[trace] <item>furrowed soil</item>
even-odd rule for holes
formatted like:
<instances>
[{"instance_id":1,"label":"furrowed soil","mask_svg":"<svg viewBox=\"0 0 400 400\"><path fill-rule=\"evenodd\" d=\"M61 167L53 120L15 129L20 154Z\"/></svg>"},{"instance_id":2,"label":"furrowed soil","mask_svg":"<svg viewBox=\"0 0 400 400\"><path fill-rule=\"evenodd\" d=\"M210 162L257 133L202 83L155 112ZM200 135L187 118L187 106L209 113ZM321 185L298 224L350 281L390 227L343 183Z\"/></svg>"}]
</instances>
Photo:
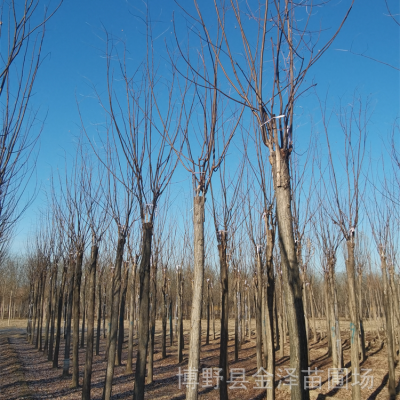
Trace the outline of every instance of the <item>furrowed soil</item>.
<instances>
[{"instance_id":1,"label":"furrowed soil","mask_svg":"<svg viewBox=\"0 0 400 400\"><path fill-rule=\"evenodd\" d=\"M64 352L64 340L62 339L60 348L59 369L53 369L52 364L43 354L26 341L26 320L11 321L9 327L7 321L0 321L0 399L81 399L81 389L71 389L71 378L61 378ZM184 321L184 334L185 340L184 359L181 364L177 364L177 341L174 337L173 347L169 347L169 335L167 335L167 357L162 360L161 345L161 322L157 321L155 337L154 372L154 382L146 385L145 399L170 399L176 400L185 398L185 378L190 381L187 369L188 346L190 321ZM242 345L238 360L234 362L234 322L230 320L230 336L229 347L230 367L229 400L253 400L265 398L265 390L260 387L264 380L264 386L273 382L263 371L257 375L255 340L255 322L252 320L252 336ZM314 371L308 384L322 387L310 391L310 399L351 399L352 379L350 375L350 369L342 371L336 383L330 379L334 373L331 360L327 355L327 339L323 338L314 344L311 337L310 342L310 369ZM359 379L362 386L362 399L388 399L387 390L388 375L386 345L382 330L378 339L373 322L366 322L367 359L361 366L362 370ZM205 321L202 322L203 327L200 373L198 385L199 399L219 399L219 390L214 388L217 384L217 379L207 379L206 374L209 368L218 368L219 360L219 323L216 322L215 340L212 328L209 345L205 345ZM290 384L295 385L297 380L294 372L290 378L289 351L289 337L287 337L284 348L284 356L280 358L280 351L276 350L276 368L274 376L277 400L290 399ZM134 373L126 374L127 343L128 331L126 328L122 359L124 364L115 367L112 395L112 399L131 399L133 395ZM101 340L100 356L94 356L91 399L101 399L106 366L105 359L106 341L102 333ZM350 331L342 329L345 368L350 368ZM80 374L80 385L82 385L85 354L85 348L79 350ZM396 365L396 381L398 398L400 393L400 366ZM137 338L135 338L133 369L135 364ZM341 321L341 327L349 326L349 322ZM322 331L324 321L319 321Z\"/></svg>"}]
</instances>

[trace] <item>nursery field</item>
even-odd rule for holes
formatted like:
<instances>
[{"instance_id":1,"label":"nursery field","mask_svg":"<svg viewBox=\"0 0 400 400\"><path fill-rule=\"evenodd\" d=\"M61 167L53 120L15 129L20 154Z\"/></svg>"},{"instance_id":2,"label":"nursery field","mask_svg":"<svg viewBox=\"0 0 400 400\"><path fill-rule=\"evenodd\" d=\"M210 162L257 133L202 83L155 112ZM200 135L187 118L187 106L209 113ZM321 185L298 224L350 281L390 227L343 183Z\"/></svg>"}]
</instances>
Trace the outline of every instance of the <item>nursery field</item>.
<instances>
[{"instance_id":1,"label":"nursery field","mask_svg":"<svg viewBox=\"0 0 400 400\"><path fill-rule=\"evenodd\" d=\"M26 320L14 320L9 327L6 320L0 322L0 399L8 400L19 399L81 399L81 388L71 389L71 379L62 378L62 368L53 369L52 364L26 340ZM145 399L185 399L185 370L187 366L187 354L190 323L184 320L184 329L185 345L183 362L178 365L176 339L172 347L167 346L167 358L161 359L161 322L157 320L155 336L154 382L145 386ZM252 337L243 344L238 361L234 361L233 321L229 321L230 339L228 347L229 351L231 381L229 387L229 399L252 400L265 398L265 390L261 389L261 375L257 374L255 332L255 322L252 320ZM362 399L387 399L387 356L384 336L374 337L373 322L366 322L367 359L361 365L360 383L362 387ZM347 370L341 371L336 387L332 382L331 360L327 355L327 338L323 338L314 344L312 339L310 345L310 369L314 372L309 384L321 387L311 390L311 399L351 399L351 379ZM204 334L201 349L200 378L198 383L199 399L219 399L219 390L214 388L218 383L216 379L207 378L207 371L218 367L219 359L219 323L216 323L216 331L215 340L212 329L209 345L205 345ZM282 358L280 350L276 350L276 368L274 376L277 400L290 399L290 386L296 384L296 378L290 376L289 355L289 337L287 337ZM123 348L122 365L115 368L112 399L131 399L133 395L134 374L125 374L127 349L125 343ZM106 365L104 360L106 340L102 338L100 356L94 356L91 399L101 399ZM349 367L350 355L350 331L342 330L345 367ZM82 384L85 349L80 349L80 384ZM400 394L400 368L397 364L396 371L397 394ZM324 336L324 321L319 321L319 336ZM59 355L63 354L63 340ZM205 329L205 320L201 326ZM344 320L342 326L348 325ZM61 356L60 361L61 367L63 360Z\"/></svg>"}]
</instances>

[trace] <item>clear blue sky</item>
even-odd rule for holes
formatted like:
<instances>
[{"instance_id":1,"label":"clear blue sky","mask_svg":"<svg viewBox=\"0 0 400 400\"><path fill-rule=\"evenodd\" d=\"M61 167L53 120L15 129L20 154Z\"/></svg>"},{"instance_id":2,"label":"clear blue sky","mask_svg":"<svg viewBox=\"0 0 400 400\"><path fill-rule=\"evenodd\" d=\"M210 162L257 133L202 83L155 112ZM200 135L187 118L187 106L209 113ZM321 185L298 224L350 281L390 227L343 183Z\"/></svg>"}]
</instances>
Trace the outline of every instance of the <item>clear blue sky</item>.
<instances>
[{"instance_id":1,"label":"clear blue sky","mask_svg":"<svg viewBox=\"0 0 400 400\"><path fill-rule=\"evenodd\" d=\"M35 84L35 94L31 102L31 107L40 108L42 116L47 115L40 143L40 153L37 166L37 179L43 190L47 189L51 172L64 167L64 154L73 154L76 138L81 131L76 101L81 102L85 120L89 127L103 121L103 115L93 95L93 85L101 92L105 92L105 34L105 30L125 40L132 59L142 59L145 51L145 37L142 20L145 3L136 1L67 0L46 26L45 51L46 55ZM388 134L395 118L399 117L399 99L400 89L399 72L389 67L351 53L362 53L400 68L400 27L388 16L384 0L356 0L352 11L339 36L328 51L309 73L307 80L317 82L317 93L323 98L329 88L329 100L333 106L340 97L351 95L356 88L364 95L370 95L374 108L370 136L370 146L377 152L381 151L383 138ZM165 57L164 40L173 44L172 12L174 11L182 33L185 29L183 13L172 0L149 0L149 5L153 19L156 23L153 36L157 38L157 54ZM13 247L14 251L23 248L28 232L34 227L37 216L37 210L45 205L45 197L42 191L19 223ZM297 103L304 108L304 116L313 115L319 121L315 98L309 94ZM330 10L333 28L350 1L346 0L331 1ZM399 1L387 0L394 14L399 14ZM181 3L192 11L194 6L187 0ZM329 16L324 15L325 28L330 26ZM205 0L200 2L207 15L208 11ZM306 124L301 128L305 135L310 126ZM187 194L191 196L191 184L187 182ZM209 9L213 10L211 1Z\"/></svg>"}]
</instances>

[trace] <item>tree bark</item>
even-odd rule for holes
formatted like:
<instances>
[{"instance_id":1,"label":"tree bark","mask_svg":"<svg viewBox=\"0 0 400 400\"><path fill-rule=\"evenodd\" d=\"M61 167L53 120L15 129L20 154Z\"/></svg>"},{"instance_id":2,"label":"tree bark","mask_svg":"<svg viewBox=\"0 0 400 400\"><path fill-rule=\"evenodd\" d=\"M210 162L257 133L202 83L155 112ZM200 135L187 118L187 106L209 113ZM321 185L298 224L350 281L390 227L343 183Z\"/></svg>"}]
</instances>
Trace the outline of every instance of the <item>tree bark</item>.
<instances>
[{"instance_id":1,"label":"tree bark","mask_svg":"<svg viewBox=\"0 0 400 400\"><path fill-rule=\"evenodd\" d=\"M98 305L97 320L97 324L96 345L96 356L98 356L100 352L100 344L101 328L102 308L102 299L101 284L101 280L102 274L100 274L100 278L98 284L97 283L98 289Z\"/></svg>"},{"instance_id":2,"label":"tree bark","mask_svg":"<svg viewBox=\"0 0 400 400\"><path fill-rule=\"evenodd\" d=\"M183 284L182 271L178 269L177 278L178 301L178 332L179 330L178 337L178 363L181 363L183 360L184 337L183 334Z\"/></svg>"},{"instance_id":3,"label":"tree bark","mask_svg":"<svg viewBox=\"0 0 400 400\"><path fill-rule=\"evenodd\" d=\"M167 310L168 312L167 303L167 283L166 268L163 268L163 279L162 294L163 298L162 319L162 358L165 359L166 357L166 346L167 324Z\"/></svg>"},{"instance_id":4,"label":"tree bark","mask_svg":"<svg viewBox=\"0 0 400 400\"><path fill-rule=\"evenodd\" d=\"M68 284L68 290L67 307L65 315L66 315L65 328L65 345L64 354L63 375L64 377L69 376L70 358L71 336L71 327L72 311L73 293L73 289L74 275L75 269L74 267L72 275ZM75 267L75 260L70 266Z\"/></svg>"},{"instance_id":5,"label":"tree bark","mask_svg":"<svg viewBox=\"0 0 400 400\"><path fill-rule=\"evenodd\" d=\"M347 244L348 259L347 257L346 263L348 286L349 303L351 323L350 325L351 345L351 360L352 382L352 400L361 400L361 392L360 383L357 377L360 372L359 363L359 320L358 305L356 297L355 265L354 252L354 242L348 239ZM358 384L354 383L358 382Z\"/></svg>"},{"instance_id":6,"label":"tree bark","mask_svg":"<svg viewBox=\"0 0 400 400\"><path fill-rule=\"evenodd\" d=\"M121 286L121 271L123 260L123 256L126 237L124 233L119 232L115 264L114 265L114 274L112 286L111 304L110 327L108 342L108 351L106 373L102 399L107 400L111 400L112 384L117 346L118 316L119 318L119 305Z\"/></svg>"},{"instance_id":7,"label":"tree bark","mask_svg":"<svg viewBox=\"0 0 400 400\"><path fill-rule=\"evenodd\" d=\"M229 306L228 297L228 268L226 251L227 241L226 232L222 231L221 230L219 238L220 238L218 248L220 264L221 297L221 323L220 346L220 365L222 378L219 386L220 388L220 400L228 400L228 367L229 363L228 354L228 342L229 338L228 331Z\"/></svg>"},{"instance_id":8,"label":"tree bark","mask_svg":"<svg viewBox=\"0 0 400 400\"><path fill-rule=\"evenodd\" d=\"M53 283L52 295L51 302L52 304L51 309L50 334L48 352L48 361L53 361L54 343L55 325L55 321L57 301L57 279L58 267L58 263L56 262L53 269L52 279Z\"/></svg>"},{"instance_id":9,"label":"tree bark","mask_svg":"<svg viewBox=\"0 0 400 400\"><path fill-rule=\"evenodd\" d=\"M153 225L149 222L144 222L142 228L142 243L141 260L139 268L140 289L139 300L139 318L138 341L138 346L136 367L135 374L135 384L133 398L135 400L144 400L144 395L146 368L147 351L149 336L149 302L150 280L150 264L152 245Z\"/></svg>"},{"instance_id":10,"label":"tree bark","mask_svg":"<svg viewBox=\"0 0 400 400\"><path fill-rule=\"evenodd\" d=\"M156 317L157 295L156 277L157 273L157 256L153 257L153 262L151 268L150 290L151 296L150 316L149 333L149 349L147 375L147 383L153 383L154 350L154 345L155 327Z\"/></svg>"},{"instance_id":11,"label":"tree bark","mask_svg":"<svg viewBox=\"0 0 400 400\"><path fill-rule=\"evenodd\" d=\"M130 316L129 320L130 324L129 326L128 345L127 365L126 370L127 373L132 373L133 344L134 324L134 320L135 298L136 274L136 260L131 260L132 264L131 279L131 290L130 305L129 316Z\"/></svg>"},{"instance_id":12,"label":"tree bark","mask_svg":"<svg viewBox=\"0 0 400 400\"><path fill-rule=\"evenodd\" d=\"M392 303L389 298L390 288L388 283L387 272L387 266L385 254L381 254L381 264L383 287L383 295L385 315L386 325L387 347L388 365L389 379L388 386L389 398L395 398L396 394L395 369L394 356L394 344L392 330Z\"/></svg>"},{"instance_id":13,"label":"tree bark","mask_svg":"<svg viewBox=\"0 0 400 400\"><path fill-rule=\"evenodd\" d=\"M94 335L94 330L96 283L96 275L98 251L98 247L96 244L92 244L90 265L88 273L89 284L88 293L88 309L87 334L86 357L84 370L84 374L82 392L82 400L90 400L91 396L90 392L91 390L92 365L93 361Z\"/></svg>"},{"instance_id":14,"label":"tree bark","mask_svg":"<svg viewBox=\"0 0 400 400\"><path fill-rule=\"evenodd\" d=\"M86 282L86 277L83 289L82 298L82 320L81 333L80 348L84 348L85 333L86 317L86 286L87 288Z\"/></svg>"},{"instance_id":15,"label":"tree bark","mask_svg":"<svg viewBox=\"0 0 400 400\"><path fill-rule=\"evenodd\" d=\"M83 255L83 251L79 249L77 252L77 256L73 292L73 318L74 322L73 329L73 366L72 383L72 387L75 388L79 387L79 327L80 305L80 291L82 271Z\"/></svg>"},{"instance_id":16,"label":"tree bark","mask_svg":"<svg viewBox=\"0 0 400 400\"><path fill-rule=\"evenodd\" d=\"M272 153L271 162L273 166L274 187L276 198L276 209L283 279L286 301L289 330L290 340L290 365L295 371L297 377L298 375L298 385L292 387L291 394L292 400L309 400L309 390L305 388L304 381L305 372L301 371L308 371L308 353L302 294L301 282L297 260L294 239L292 210L291 209L291 197L288 154L286 150L281 150L277 144L277 138L276 140L277 149Z\"/></svg>"},{"instance_id":17,"label":"tree bark","mask_svg":"<svg viewBox=\"0 0 400 400\"><path fill-rule=\"evenodd\" d=\"M257 247L256 261L257 269L255 279L255 307L256 329L256 348L257 370L263 367L262 350L262 317L263 279L263 272L261 256L261 250L259 253Z\"/></svg>"},{"instance_id":18,"label":"tree bark","mask_svg":"<svg viewBox=\"0 0 400 400\"><path fill-rule=\"evenodd\" d=\"M274 318L273 320L274 310L275 282L273 264L273 253L275 238L275 229L274 222L272 222L270 214L266 213L265 223L267 236L266 259L266 295L265 310L266 350L267 361L266 366L267 372L274 375L275 367L274 329ZM268 386L267 391L267 400L275 400L275 387L273 384Z\"/></svg>"},{"instance_id":19,"label":"tree bark","mask_svg":"<svg viewBox=\"0 0 400 400\"><path fill-rule=\"evenodd\" d=\"M58 294L57 315L57 324L56 329L55 346L53 360L53 368L58 368L59 350L60 346L61 334L62 312L65 287L65 283L67 278L67 265L64 260L64 264L61 284L59 288Z\"/></svg>"},{"instance_id":20,"label":"tree bark","mask_svg":"<svg viewBox=\"0 0 400 400\"><path fill-rule=\"evenodd\" d=\"M194 281L192 302L191 323L189 350L188 370L195 375L196 383L198 382L199 365L200 357L201 335L201 315L202 299L204 280L204 210L205 196L196 196L194 199L194 217L193 221L194 227ZM198 396L197 385L193 382L186 387L186 400L197 400Z\"/></svg>"},{"instance_id":21,"label":"tree bark","mask_svg":"<svg viewBox=\"0 0 400 400\"><path fill-rule=\"evenodd\" d=\"M122 361L122 350L124 339L124 319L126 300L126 295L127 291L129 274L129 269L127 261L125 264L123 284L121 294L120 306L119 317L118 342L116 364L117 365L121 365Z\"/></svg>"}]
</instances>

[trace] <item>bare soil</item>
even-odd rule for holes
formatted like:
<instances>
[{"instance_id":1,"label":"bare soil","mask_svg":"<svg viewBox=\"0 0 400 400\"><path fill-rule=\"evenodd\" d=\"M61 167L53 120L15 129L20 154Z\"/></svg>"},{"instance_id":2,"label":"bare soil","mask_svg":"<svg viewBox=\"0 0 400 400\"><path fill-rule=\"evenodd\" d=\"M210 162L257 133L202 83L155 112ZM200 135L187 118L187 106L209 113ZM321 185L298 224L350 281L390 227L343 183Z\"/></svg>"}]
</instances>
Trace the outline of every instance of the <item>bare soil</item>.
<instances>
[{"instance_id":1,"label":"bare soil","mask_svg":"<svg viewBox=\"0 0 400 400\"><path fill-rule=\"evenodd\" d=\"M54 369L43 353L38 351L26 341L26 320L11 321L10 327L5 321L0 321L0 399L81 399L81 389L71 389L71 379L61 378L64 347L64 341L61 342L59 368ZM190 322L184 320L184 331L185 339L184 360L181 364L177 364L177 340L172 347L167 346L167 358L161 359L161 324L158 320L156 328L156 340L154 360L154 382L146 386L146 399L172 399L176 400L185 398L185 372L187 373L187 357ZM255 325L253 320L252 337L243 344L238 361L234 362L233 321L230 321L231 335L229 345L231 379L229 395L231 400L250 400L263 399L266 391L257 387L261 385L261 376L252 376L257 373L255 350ZM365 386L362 390L362 399L387 399L387 357L385 343L375 337L366 324L367 328L366 340L368 344L367 359L362 365L361 378ZM314 345L311 339L310 358L310 369L318 371L313 374L315 384L321 383L321 387L311 391L311 399L351 399L351 378L348 370L341 375L343 387L334 387L328 377L332 375L331 359L327 357L327 340L323 339ZM296 384L295 373L291 380L287 377L289 372L289 336L285 345L284 357L279 357L280 352L276 351L276 363L275 380L277 400L290 399L290 382ZM123 365L115 368L113 388L113 399L131 399L133 395L134 374L125 374L127 351L127 341L123 349ZM219 361L219 324L216 322L216 335L215 340L211 329L210 345L205 345L205 331L202 337L201 370L208 368L217 368ZM100 355L94 357L92 384L92 399L101 399L106 366L104 358L106 341L102 336ZM200 374L198 389L200 399L219 399L219 391L207 384L217 385L216 379L210 382ZM344 356L345 366L350 368L350 332L343 329ZM80 349L80 384L82 384L85 349ZM400 394L400 365L396 366L397 393ZM347 322L341 322L343 327Z\"/></svg>"}]
</instances>

